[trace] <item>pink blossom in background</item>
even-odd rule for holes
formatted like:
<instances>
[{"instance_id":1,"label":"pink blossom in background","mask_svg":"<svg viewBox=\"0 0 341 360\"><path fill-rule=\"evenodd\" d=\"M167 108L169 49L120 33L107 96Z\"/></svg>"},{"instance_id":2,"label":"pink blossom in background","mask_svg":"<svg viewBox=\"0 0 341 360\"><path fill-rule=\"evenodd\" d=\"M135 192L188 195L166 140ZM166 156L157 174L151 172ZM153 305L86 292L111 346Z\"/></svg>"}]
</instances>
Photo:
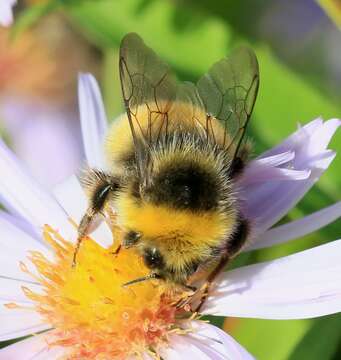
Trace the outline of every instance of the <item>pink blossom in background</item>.
<instances>
[{"instance_id":1,"label":"pink blossom in background","mask_svg":"<svg viewBox=\"0 0 341 360\"><path fill-rule=\"evenodd\" d=\"M50 186L56 184L77 171L81 165L81 160L83 156L76 91L77 87L77 77L79 69L85 69L97 72L100 64L100 57L93 47L78 33L71 27L66 18L57 14L52 14L39 20L34 27L29 28L13 41L10 37L11 29L0 28L0 133L5 135L6 141L24 163L31 174L38 179L40 183ZM0 0L0 15L2 7L6 1Z\"/></svg>"},{"instance_id":2,"label":"pink blossom in background","mask_svg":"<svg viewBox=\"0 0 341 360\"><path fill-rule=\"evenodd\" d=\"M13 22L13 15L12 8L16 5L17 1L18 0L1 0L0 5L0 25L3 26L7 27L11 25Z\"/></svg>"}]
</instances>

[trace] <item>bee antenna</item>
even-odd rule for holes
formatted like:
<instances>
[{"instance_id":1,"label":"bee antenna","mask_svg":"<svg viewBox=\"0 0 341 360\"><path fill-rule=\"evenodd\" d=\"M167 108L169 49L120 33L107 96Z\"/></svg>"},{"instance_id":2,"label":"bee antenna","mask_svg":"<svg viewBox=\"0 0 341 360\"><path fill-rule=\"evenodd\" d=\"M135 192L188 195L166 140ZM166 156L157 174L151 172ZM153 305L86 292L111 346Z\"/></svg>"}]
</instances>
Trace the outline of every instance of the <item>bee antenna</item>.
<instances>
[{"instance_id":1,"label":"bee antenna","mask_svg":"<svg viewBox=\"0 0 341 360\"><path fill-rule=\"evenodd\" d=\"M159 274L155 273L152 273L146 276L135 279L126 283L121 286L125 287L128 286L141 282L153 279L161 279L161 276Z\"/></svg>"}]
</instances>

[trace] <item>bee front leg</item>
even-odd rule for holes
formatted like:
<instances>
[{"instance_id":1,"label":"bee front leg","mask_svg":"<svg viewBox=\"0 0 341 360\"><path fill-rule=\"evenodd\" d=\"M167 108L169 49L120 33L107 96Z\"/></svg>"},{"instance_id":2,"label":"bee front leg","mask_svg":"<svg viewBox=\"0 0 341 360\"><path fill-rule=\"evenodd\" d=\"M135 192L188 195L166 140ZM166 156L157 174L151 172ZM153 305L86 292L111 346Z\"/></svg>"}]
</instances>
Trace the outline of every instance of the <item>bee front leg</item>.
<instances>
[{"instance_id":1,"label":"bee front leg","mask_svg":"<svg viewBox=\"0 0 341 360\"><path fill-rule=\"evenodd\" d=\"M72 266L76 266L77 256L78 252L83 239L89 232L94 221L104 208L109 196L114 195L121 187L121 180L113 175L97 170L89 169L81 179L81 182L89 196L89 206L82 218L78 227L78 235L73 257Z\"/></svg>"},{"instance_id":2,"label":"bee front leg","mask_svg":"<svg viewBox=\"0 0 341 360\"><path fill-rule=\"evenodd\" d=\"M74 251L72 263L72 267L76 266L77 255L79 251L80 246L84 237L89 233L89 229L92 222L96 214L96 212L93 208L89 207L86 212L83 216L79 224L78 228L78 232L77 241Z\"/></svg>"}]
</instances>

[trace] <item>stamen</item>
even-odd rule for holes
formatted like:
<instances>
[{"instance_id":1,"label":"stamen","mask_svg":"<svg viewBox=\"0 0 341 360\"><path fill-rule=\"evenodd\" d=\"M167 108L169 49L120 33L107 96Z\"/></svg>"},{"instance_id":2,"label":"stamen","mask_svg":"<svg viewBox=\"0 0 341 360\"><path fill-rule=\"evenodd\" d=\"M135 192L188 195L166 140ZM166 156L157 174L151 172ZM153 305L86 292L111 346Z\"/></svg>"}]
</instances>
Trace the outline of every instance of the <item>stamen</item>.
<instances>
[{"instance_id":1,"label":"stamen","mask_svg":"<svg viewBox=\"0 0 341 360\"><path fill-rule=\"evenodd\" d=\"M167 343L169 333L184 334L189 332L182 327L184 320L193 318L188 308L178 308L174 305L186 296L183 291L176 291L160 280L146 268L142 259L133 249L122 249L117 244L108 249L104 249L89 237L85 238L79 250L76 268L70 266L75 246L68 242L56 231L46 224L43 230L43 237L54 251L55 255L54 261L48 259L42 254L36 251L30 252L29 259L38 271L38 275L31 272L24 262L19 263L21 270L32 277L36 282L42 285L42 292L37 293L28 286L22 287L24 294L35 303L35 308L53 329L44 335L50 347L63 346L68 350L67 358L71 360L88 358L95 359L121 359L133 355L142 357L142 353L149 353L153 359L160 359L158 349ZM12 303L5 305L9 309L23 308L19 305ZM118 230L114 229L114 233L120 238Z\"/></svg>"}]
</instances>

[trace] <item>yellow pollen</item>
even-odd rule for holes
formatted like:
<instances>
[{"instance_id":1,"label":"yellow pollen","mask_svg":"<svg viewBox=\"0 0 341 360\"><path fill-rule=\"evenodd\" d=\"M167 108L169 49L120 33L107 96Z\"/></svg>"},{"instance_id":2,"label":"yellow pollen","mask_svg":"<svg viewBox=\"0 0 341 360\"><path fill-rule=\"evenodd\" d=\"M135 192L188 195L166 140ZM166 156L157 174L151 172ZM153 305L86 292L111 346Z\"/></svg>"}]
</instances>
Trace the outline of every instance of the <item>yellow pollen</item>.
<instances>
[{"instance_id":1,"label":"yellow pollen","mask_svg":"<svg viewBox=\"0 0 341 360\"><path fill-rule=\"evenodd\" d=\"M67 351L66 359L93 359L97 360L124 359L132 355L140 356L144 352L151 352L158 359L158 348L166 344L168 334L181 329L177 324L176 316L178 311L174 305L179 298L179 294L172 291L161 281L151 280L124 287L123 284L149 273L142 260L133 250L120 249L117 253L113 248L104 249L89 237L84 240L78 254L76 267L71 267L74 245L66 241L55 231L46 225L43 232L44 239L54 250L55 258L52 262L39 252L31 252L29 258L39 272L39 276L32 274L24 263L20 264L22 271L29 273L42 285L43 292L37 293L26 287L22 289L26 296L35 302L36 309L53 329L46 334L46 340L50 346L64 346ZM10 303L7 308L15 308L17 305Z\"/></svg>"}]
</instances>

